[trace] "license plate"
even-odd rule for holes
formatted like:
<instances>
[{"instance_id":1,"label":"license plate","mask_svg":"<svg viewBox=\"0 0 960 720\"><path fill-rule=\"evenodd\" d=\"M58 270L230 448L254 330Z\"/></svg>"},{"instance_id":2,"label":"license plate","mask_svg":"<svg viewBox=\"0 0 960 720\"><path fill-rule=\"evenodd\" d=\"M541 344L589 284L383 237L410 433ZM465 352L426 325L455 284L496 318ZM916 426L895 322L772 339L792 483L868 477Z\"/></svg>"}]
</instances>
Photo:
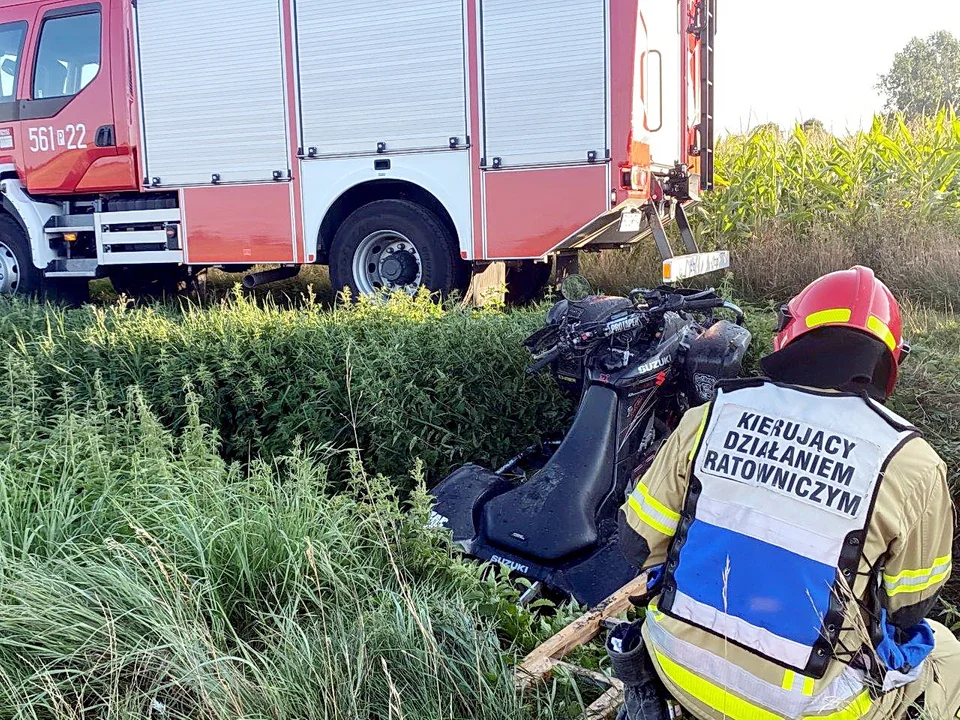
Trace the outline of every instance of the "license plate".
<instances>
[{"instance_id":1,"label":"license plate","mask_svg":"<svg viewBox=\"0 0 960 720\"><path fill-rule=\"evenodd\" d=\"M644 219L643 213L639 212L628 212L626 211L621 214L619 231L622 232L636 233L640 232Z\"/></svg>"},{"instance_id":2,"label":"license plate","mask_svg":"<svg viewBox=\"0 0 960 720\"><path fill-rule=\"evenodd\" d=\"M718 252L700 253L671 257L663 263L663 280L666 284L724 269L729 267L729 251L716 251Z\"/></svg>"}]
</instances>

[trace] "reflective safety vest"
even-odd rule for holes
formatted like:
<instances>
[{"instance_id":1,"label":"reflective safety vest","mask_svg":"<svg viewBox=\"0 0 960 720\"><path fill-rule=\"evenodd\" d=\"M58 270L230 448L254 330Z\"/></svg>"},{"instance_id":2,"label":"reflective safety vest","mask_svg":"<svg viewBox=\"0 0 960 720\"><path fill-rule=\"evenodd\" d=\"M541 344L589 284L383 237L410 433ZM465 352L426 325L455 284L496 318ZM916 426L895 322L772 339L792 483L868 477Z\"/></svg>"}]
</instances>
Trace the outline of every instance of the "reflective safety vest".
<instances>
[{"instance_id":1,"label":"reflective safety vest","mask_svg":"<svg viewBox=\"0 0 960 720\"><path fill-rule=\"evenodd\" d=\"M880 484L888 461L918 431L867 397L813 391L759 380L741 382L721 390L702 422L694 449L686 499L666 563L663 589L657 606L648 614L647 635L653 653L667 676L687 674L705 685L697 695L727 688L755 700L775 713L730 713L731 717L803 718L845 704L856 718L868 711L871 701L862 672L849 667L818 699L812 696L813 681L823 678L836 650ZM782 686L770 687L719 658L670 636L661 621L666 616L709 632L785 668Z\"/></svg>"}]
</instances>

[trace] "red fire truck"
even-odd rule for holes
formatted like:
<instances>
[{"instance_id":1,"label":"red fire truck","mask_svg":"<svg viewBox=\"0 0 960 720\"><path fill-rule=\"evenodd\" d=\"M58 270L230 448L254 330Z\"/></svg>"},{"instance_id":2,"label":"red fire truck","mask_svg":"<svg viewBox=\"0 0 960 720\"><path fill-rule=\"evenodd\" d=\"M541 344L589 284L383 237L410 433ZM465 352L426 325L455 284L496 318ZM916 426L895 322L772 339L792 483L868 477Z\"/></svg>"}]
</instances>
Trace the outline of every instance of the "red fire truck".
<instances>
[{"instance_id":1,"label":"red fire truck","mask_svg":"<svg viewBox=\"0 0 960 720\"><path fill-rule=\"evenodd\" d=\"M259 264L279 265L279 270L247 276L251 284L294 274L305 264L329 264L333 285L371 293L381 288L453 290L490 262L506 261L509 288L520 295L543 287L553 256L568 266L583 248L620 247L651 233L663 243L662 223L675 217L685 229L684 207L709 185L712 171L713 0L145 0L5 0L0 12L0 290L10 293L85 286L89 279L108 276L123 293L169 290L210 266L242 273Z\"/></svg>"}]
</instances>

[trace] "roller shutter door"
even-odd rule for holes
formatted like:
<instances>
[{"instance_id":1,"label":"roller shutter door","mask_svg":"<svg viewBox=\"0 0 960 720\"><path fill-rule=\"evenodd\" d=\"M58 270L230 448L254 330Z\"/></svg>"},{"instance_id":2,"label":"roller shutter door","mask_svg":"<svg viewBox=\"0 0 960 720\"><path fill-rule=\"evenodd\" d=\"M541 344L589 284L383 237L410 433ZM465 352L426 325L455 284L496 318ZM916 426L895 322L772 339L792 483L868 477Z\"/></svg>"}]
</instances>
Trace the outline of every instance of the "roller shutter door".
<instances>
[{"instance_id":1,"label":"roller shutter door","mask_svg":"<svg viewBox=\"0 0 960 720\"><path fill-rule=\"evenodd\" d=\"M210 184L213 173L219 174L222 182L272 180L275 170L287 174L289 150L283 83L279 0L233 0L220 2L189 0L139 0L137 8L142 100L148 175L160 178L162 185Z\"/></svg>"},{"instance_id":2,"label":"roller shutter door","mask_svg":"<svg viewBox=\"0 0 960 720\"><path fill-rule=\"evenodd\" d=\"M601 162L607 155L606 0L482 0L482 13L485 142L484 151L486 166L492 165L496 157L503 166L533 165L588 162L588 153L594 153Z\"/></svg>"},{"instance_id":3,"label":"roller shutter door","mask_svg":"<svg viewBox=\"0 0 960 720\"><path fill-rule=\"evenodd\" d=\"M338 155L376 152L378 143L385 143L387 151L449 148L450 138L458 138L461 147L466 145L466 110L462 0L355 0L348 3L334 0L298 0L297 5L301 107L304 148L315 148L318 155Z\"/></svg>"}]
</instances>

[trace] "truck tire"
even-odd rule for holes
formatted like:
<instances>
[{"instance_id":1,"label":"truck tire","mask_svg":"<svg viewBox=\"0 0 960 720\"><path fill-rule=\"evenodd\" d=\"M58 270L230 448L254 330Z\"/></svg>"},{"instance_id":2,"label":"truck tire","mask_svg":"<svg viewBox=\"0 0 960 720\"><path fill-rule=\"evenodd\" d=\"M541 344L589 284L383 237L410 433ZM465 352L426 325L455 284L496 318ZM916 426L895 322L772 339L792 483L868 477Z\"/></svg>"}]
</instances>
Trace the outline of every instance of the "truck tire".
<instances>
[{"instance_id":1,"label":"truck tire","mask_svg":"<svg viewBox=\"0 0 960 720\"><path fill-rule=\"evenodd\" d=\"M18 223L11 216L0 214L0 294L36 296L42 292L43 277L40 271L33 265L32 254L26 234Z\"/></svg>"},{"instance_id":2,"label":"truck tire","mask_svg":"<svg viewBox=\"0 0 960 720\"><path fill-rule=\"evenodd\" d=\"M456 249L456 242L452 234L436 215L422 206L409 201L389 199L371 202L354 211L343 223L334 236L329 257L331 283L336 292L348 287L353 295L375 294L383 290L400 290L412 293L423 287L445 296L460 285L459 258Z\"/></svg>"},{"instance_id":3,"label":"truck tire","mask_svg":"<svg viewBox=\"0 0 960 720\"><path fill-rule=\"evenodd\" d=\"M109 269L108 275L117 293L135 299L161 299L177 295L187 290L190 286L191 276L188 268L180 265L165 264L163 265L121 266Z\"/></svg>"},{"instance_id":4,"label":"truck tire","mask_svg":"<svg viewBox=\"0 0 960 720\"><path fill-rule=\"evenodd\" d=\"M507 291L506 300L509 304L520 305L528 303L540 297L549 280L552 270L552 262L540 263L528 260L514 266L508 266L506 270L506 283Z\"/></svg>"}]
</instances>

